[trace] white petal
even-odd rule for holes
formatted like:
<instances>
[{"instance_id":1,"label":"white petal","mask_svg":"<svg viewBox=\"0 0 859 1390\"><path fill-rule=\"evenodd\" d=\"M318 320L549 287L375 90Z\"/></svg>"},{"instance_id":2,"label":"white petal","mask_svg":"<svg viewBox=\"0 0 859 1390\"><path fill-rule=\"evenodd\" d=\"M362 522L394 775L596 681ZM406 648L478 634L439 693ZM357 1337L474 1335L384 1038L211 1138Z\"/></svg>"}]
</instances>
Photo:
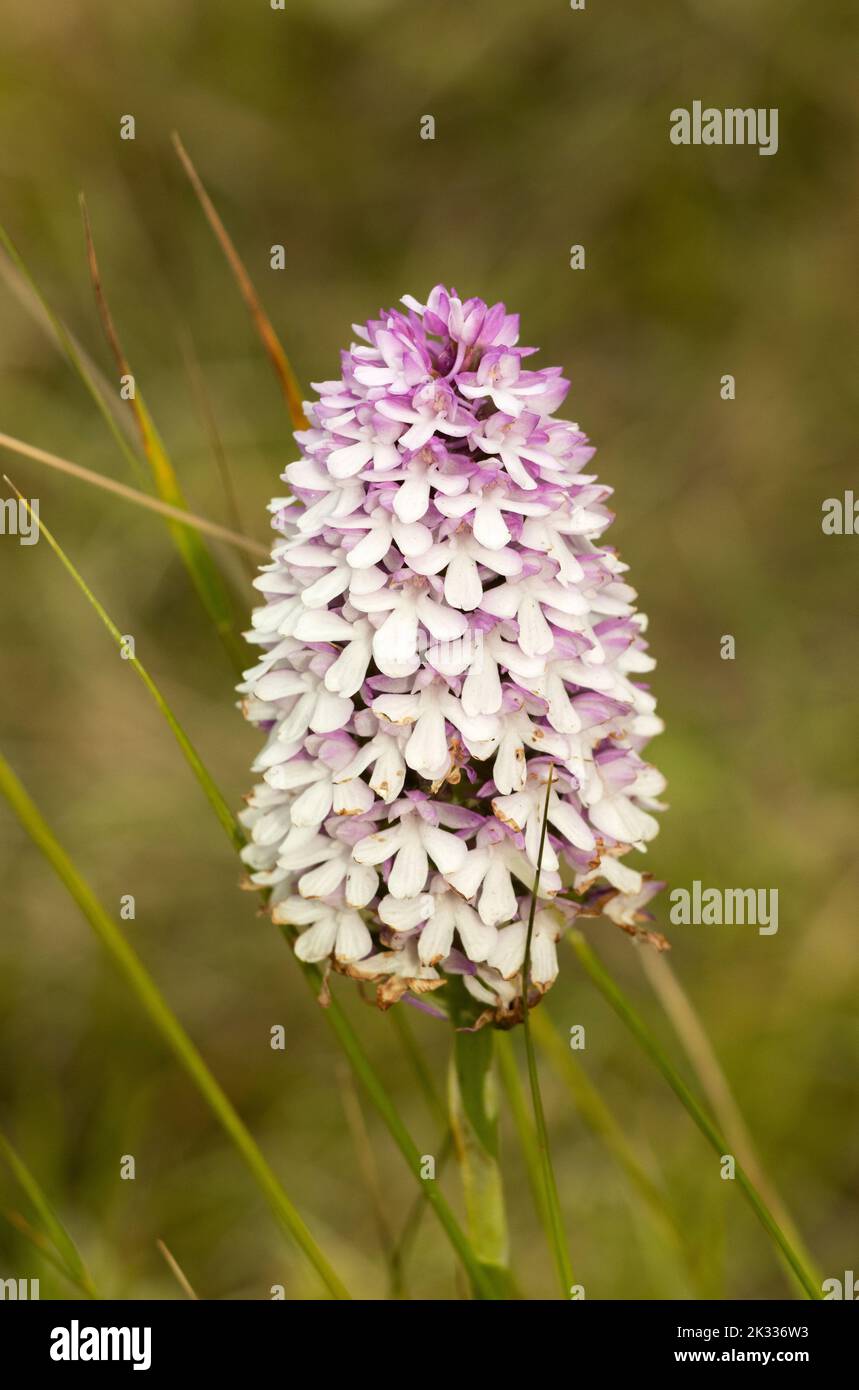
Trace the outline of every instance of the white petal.
<instances>
[{"instance_id":1,"label":"white petal","mask_svg":"<svg viewBox=\"0 0 859 1390\"><path fill-rule=\"evenodd\" d=\"M548 718L554 729L562 733L578 733L581 728L581 721L571 701L564 683L555 671L550 670L547 674L545 685L548 704Z\"/></svg>"},{"instance_id":2,"label":"white petal","mask_svg":"<svg viewBox=\"0 0 859 1390\"><path fill-rule=\"evenodd\" d=\"M359 472L369 464L373 457L373 450L371 445L365 441L360 441L352 445L337 449L330 453L326 461L326 466L333 477L341 479L351 476Z\"/></svg>"},{"instance_id":3,"label":"white petal","mask_svg":"<svg viewBox=\"0 0 859 1390\"><path fill-rule=\"evenodd\" d=\"M483 597L483 588L475 560L461 548L456 550L447 570L444 583L444 597L448 604L457 609L465 611L474 611Z\"/></svg>"},{"instance_id":4,"label":"white petal","mask_svg":"<svg viewBox=\"0 0 859 1390\"><path fill-rule=\"evenodd\" d=\"M492 805L493 811L497 818L509 826L517 833L522 833L534 812L534 799L531 793L519 792L500 796L493 800Z\"/></svg>"},{"instance_id":5,"label":"white petal","mask_svg":"<svg viewBox=\"0 0 859 1390\"><path fill-rule=\"evenodd\" d=\"M484 650L477 657L469 672L462 689L462 707L468 716L495 715L501 708L503 695L496 662Z\"/></svg>"},{"instance_id":6,"label":"white petal","mask_svg":"<svg viewBox=\"0 0 859 1390\"><path fill-rule=\"evenodd\" d=\"M312 898L323 898L336 891L345 876L347 865L341 855L303 874L298 881L299 891L303 897Z\"/></svg>"},{"instance_id":7,"label":"white petal","mask_svg":"<svg viewBox=\"0 0 859 1390\"><path fill-rule=\"evenodd\" d=\"M348 910L338 913L339 923L336 935L336 944L335 953L337 960L346 962L363 959L372 949L372 938L368 929L357 912Z\"/></svg>"},{"instance_id":8,"label":"white petal","mask_svg":"<svg viewBox=\"0 0 859 1390\"><path fill-rule=\"evenodd\" d=\"M414 556L419 556L429 551L433 543L433 536L429 528L419 522L409 523L404 523L397 518L392 523L392 532L395 543L405 557Z\"/></svg>"},{"instance_id":9,"label":"white petal","mask_svg":"<svg viewBox=\"0 0 859 1390\"><path fill-rule=\"evenodd\" d=\"M590 850L595 847L595 839L592 831L580 814L568 803L553 794L550 800L548 817L551 824L559 831L562 836L579 849Z\"/></svg>"},{"instance_id":10,"label":"white petal","mask_svg":"<svg viewBox=\"0 0 859 1390\"><path fill-rule=\"evenodd\" d=\"M276 904L272 912L272 920L277 924L306 925L321 920L328 920L332 910L325 905L314 902L309 902L297 897L290 897Z\"/></svg>"},{"instance_id":11,"label":"white petal","mask_svg":"<svg viewBox=\"0 0 859 1390\"><path fill-rule=\"evenodd\" d=\"M390 548L391 542L391 532L388 522L374 521L373 526L362 540L347 553L347 563L354 568L363 568L374 565L383 559Z\"/></svg>"},{"instance_id":12,"label":"white petal","mask_svg":"<svg viewBox=\"0 0 859 1390\"><path fill-rule=\"evenodd\" d=\"M375 799L369 786L359 778L354 778L334 785L333 806L334 814L340 816L353 816L368 811L373 806Z\"/></svg>"},{"instance_id":13,"label":"white petal","mask_svg":"<svg viewBox=\"0 0 859 1390\"><path fill-rule=\"evenodd\" d=\"M499 792L505 795L521 790L525 783L526 773L524 747L520 738L515 729L506 733L502 738L493 768L493 779Z\"/></svg>"},{"instance_id":14,"label":"white petal","mask_svg":"<svg viewBox=\"0 0 859 1390\"><path fill-rule=\"evenodd\" d=\"M558 960L555 940L551 932L535 931L532 938L530 961L530 974L534 984L546 990L558 975Z\"/></svg>"},{"instance_id":15,"label":"white petal","mask_svg":"<svg viewBox=\"0 0 859 1390\"><path fill-rule=\"evenodd\" d=\"M306 931L302 933L295 944L295 954L301 960L307 963L313 963L326 959L334 947L337 936L337 923L335 915L332 911L328 916Z\"/></svg>"},{"instance_id":16,"label":"white petal","mask_svg":"<svg viewBox=\"0 0 859 1390\"><path fill-rule=\"evenodd\" d=\"M405 828L399 822L382 831L374 833L360 840L353 848L353 857L357 863L365 865L378 865L393 855L403 842Z\"/></svg>"},{"instance_id":17,"label":"white petal","mask_svg":"<svg viewBox=\"0 0 859 1390\"><path fill-rule=\"evenodd\" d=\"M255 693L261 700L274 701L290 696L301 694L306 688L306 681L304 676L298 672L284 669L267 673L256 682Z\"/></svg>"},{"instance_id":18,"label":"white petal","mask_svg":"<svg viewBox=\"0 0 859 1390\"><path fill-rule=\"evenodd\" d=\"M388 879L388 888L391 895L398 898L412 898L421 893L424 888L429 867L426 852L419 838L415 835L410 835L397 854L394 864Z\"/></svg>"},{"instance_id":19,"label":"white petal","mask_svg":"<svg viewBox=\"0 0 859 1390\"><path fill-rule=\"evenodd\" d=\"M479 914L483 922L489 925L497 926L515 916L518 910L518 906L509 871L500 854L496 853L491 855L478 907Z\"/></svg>"},{"instance_id":20,"label":"white petal","mask_svg":"<svg viewBox=\"0 0 859 1390\"><path fill-rule=\"evenodd\" d=\"M354 640L348 644L325 674L324 681L326 689L333 693L347 698L356 695L366 676L372 652L370 640Z\"/></svg>"},{"instance_id":21,"label":"white petal","mask_svg":"<svg viewBox=\"0 0 859 1390\"><path fill-rule=\"evenodd\" d=\"M401 606L392 612L375 634L373 640L373 653L379 669L383 674L394 677L412 674L420 664L417 649L417 614L413 605L409 603Z\"/></svg>"},{"instance_id":22,"label":"white petal","mask_svg":"<svg viewBox=\"0 0 859 1390\"><path fill-rule=\"evenodd\" d=\"M278 763L271 767L265 774L265 780L268 785L278 790L296 790L316 781L325 776L325 769L317 763L302 758Z\"/></svg>"},{"instance_id":23,"label":"white petal","mask_svg":"<svg viewBox=\"0 0 859 1390\"><path fill-rule=\"evenodd\" d=\"M599 872L610 884L626 894L636 894L641 891L642 883L642 877L640 873L611 855L604 855L600 860Z\"/></svg>"},{"instance_id":24,"label":"white petal","mask_svg":"<svg viewBox=\"0 0 859 1390\"><path fill-rule=\"evenodd\" d=\"M421 700L419 694L399 694L394 693L377 696L374 700L372 706L373 713L388 722L397 725L409 725L415 722L421 711Z\"/></svg>"},{"instance_id":25,"label":"white petal","mask_svg":"<svg viewBox=\"0 0 859 1390\"><path fill-rule=\"evenodd\" d=\"M353 626L337 613L326 610L310 609L302 614L295 625L294 635L302 641L321 642L348 640L353 637Z\"/></svg>"},{"instance_id":26,"label":"white petal","mask_svg":"<svg viewBox=\"0 0 859 1390\"><path fill-rule=\"evenodd\" d=\"M385 803L389 804L399 796L405 780L406 766L403 755L392 739L387 739L385 749L376 761L373 773L370 779L370 786Z\"/></svg>"},{"instance_id":27,"label":"white petal","mask_svg":"<svg viewBox=\"0 0 859 1390\"><path fill-rule=\"evenodd\" d=\"M316 697L315 705L309 726L312 731L319 734L326 733L345 727L353 711L353 705L351 700L332 694L323 688L320 688Z\"/></svg>"},{"instance_id":28,"label":"white petal","mask_svg":"<svg viewBox=\"0 0 859 1390\"><path fill-rule=\"evenodd\" d=\"M465 863L467 855L467 848L463 840L446 830L424 823L421 827L421 835L425 848L442 874L446 874L462 868Z\"/></svg>"},{"instance_id":29,"label":"white petal","mask_svg":"<svg viewBox=\"0 0 859 1390\"><path fill-rule=\"evenodd\" d=\"M332 600L342 595L349 586L350 572L346 565L334 567L326 574L302 591L302 601L307 608L317 608L324 607Z\"/></svg>"},{"instance_id":30,"label":"white petal","mask_svg":"<svg viewBox=\"0 0 859 1390\"><path fill-rule=\"evenodd\" d=\"M424 703L424 708L405 749L405 759L408 766L425 778L432 778L446 759L448 752L444 717L435 701Z\"/></svg>"},{"instance_id":31,"label":"white petal","mask_svg":"<svg viewBox=\"0 0 859 1390\"><path fill-rule=\"evenodd\" d=\"M306 733L317 702L317 695L312 691L308 691L299 698L291 710L284 718L279 726L278 739L285 743L291 743L295 740L302 738Z\"/></svg>"},{"instance_id":32,"label":"white petal","mask_svg":"<svg viewBox=\"0 0 859 1390\"><path fill-rule=\"evenodd\" d=\"M526 594L519 606L517 615L519 626L519 644L526 655L534 656L546 654L551 651L554 644L553 634L544 617L537 599Z\"/></svg>"},{"instance_id":33,"label":"white petal","mask_svg":"<svg viewBox=\"0 0 859 1390\"><path fill-rule=\"evenodd\" d=\"M454 641L461 637L468 629L468 620L462 613L432 601L426 594L422 594L417 601L417 615L430 633L437 641Z\"/></svg>"},{"instance_id":34,"label":"white petal","mask_svg":"<svg viewBox=\"0 0 859 1390\"><path fill-rule=\"evenodd\" d=\"M497 937L497 929L482 922L477 912L466 903L460 901L454 904L454 915L461 942L466 956L475 963L487 960L496 943Z\"/></svg>"},{"instance_id":35,"label":"white petal","mask_svg":"<svg viewBox=\"0 0 859 1390\"><path fill-rule=\"evenodd\" d=\"M381 920L398 932L409 931L433 915L435 904L433 894L425 893L415 897L398 899L388 895L381 900L378 911Z\"/></svg>"},{"instance_id":36,"label":"white petal","mask_svg":"<svg viewBox=\"0 0 859 1390\"><path fill-rule=\"evenodd\" d=\"M485 876L490 861L490 851L483 848L478 848L469 851L461 868L446 875L448 882L460 893L467 898L473 897L477 892Z\"/></svg>"},{"instance_id":37,"label":"white petal","mask_svg":"<svg viewBox=\"0 0 859 1390\"><path fill-rule=\"evenodd\" d=\"M317 826L329 815L332 803L332 794L330 778L326 778L320 780L300 794L291 806L291 818L294 825L302 827Z\"/></svg>"},{"instance_id":38,"label":"white petal","mask_svg":"<svg viewBox=\"0 0 859 1390\"><path fill-rule=\"evenodd\" d=\"M426 513L429 502L429 483L424 473L416 473L406 479L397 491L393 504L394 511L402 523L418 522Z\"/></svg>"},{"instance_id":39,"label":"white petal","mask_svg":"<svg viewBox=\"0 0 859 1390\"><path fill-rule=\"evenodd\" d=\"M499 549L507 545L511 539L511 535L500 509L495 502L488 500L479 502L475 512L473 532L475 537L480 544L492 550Z\"/></svg>"},{"instance_id":40,"label":"white petal","mask_svg":"<svg viewBox=\"0 0 859 1390\"><path fill-rule=\"evenodd\" d=\"M454 930L454 917L452 907L443 896L440 898L433 915L423 928L418 939L418 952L420 960L426 965L433 965L447 957L452 947Z\"/></svg>"},{"instance_id":41,"label":"white petal","mask_svg":"<svg viewBox=\"0 0 859 1390\"><path fill-rule=\"evenodd\" d=\"M347 903L351 906L357 908L362 908L368 905L376 893L378 882L378 874L372 867L359 865L353 862L347 870L345 895Z\"/></svg>"},{"instance_id":42,"label":"white petal","mask_svg":"<svg viewBox=\"0 0 859 1390\"><path fill-rule=\"evenodd\" d=\"M485 593L480 605L483 610L497 617L511 619L515 617L521 601L522 596L520 588L514 582L503 584Z\"/></svg>"},{"instance_id":43,"label":"white petal","mask_svg":"<svg viewBox=\"0 0 859 1390\"><path fill-rule=\"evenodd\" d=\"M527 928L522 922L516 922L502 928L498 933L496 943L489 957L488 963L499 971L505 979L512 979L522 968L524 961L527 937Z\"/></svg>"}]
</instances>

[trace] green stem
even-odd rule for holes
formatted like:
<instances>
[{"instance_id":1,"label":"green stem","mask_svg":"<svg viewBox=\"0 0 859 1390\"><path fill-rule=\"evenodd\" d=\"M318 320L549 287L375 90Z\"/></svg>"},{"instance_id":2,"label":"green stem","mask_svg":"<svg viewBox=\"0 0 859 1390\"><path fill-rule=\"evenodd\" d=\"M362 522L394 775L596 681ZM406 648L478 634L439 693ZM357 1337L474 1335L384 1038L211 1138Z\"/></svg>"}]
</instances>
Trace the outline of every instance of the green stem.
<instances>
[{"instance_id":1,"label":"green stem","mask_svg":"<svg viewBox=\"0 0 859 1390\"><path fill-rule=\"evenodd\" d=\"M40 1218L46 1233L59 1257L55 1262L68 1278L90 1299L99 1299L98 1293L84 1261L71 1237L56 1214L50 1202L36 1178L4 1134L0 1131L0 1154L6 1161L14 1176L34 1207ZM45 1249L44 1254L50 1259L50 1252Z\"/></svg>"},{"instance_id":2,"label":"green stem","mask_svg":"<svg viewBox=\"0 0 859 1390\"><path fill-rule=\"evenodd\" d=\"M460 1028L454 1031L448 1085L451 1128L463 1186L471 1244L495 1291L495 1297L510 1298L516 1295L508 1266L509 1246L503 1188L499 1159L498 1111L493 1068L494 1030L487 1027L475 1032Z\"/></svg>"},{"instance_id":3,"label":"green stem","mask_svg":"<svg viewBox=\"0 0 859 1390\"><path fill-rule=\"evenodd\" d=\"M589 976L656 1066L702 1133L720 1157L727 1152L726 1142L708 1114L683 1080L639 1016L625 997L580 932L573 931L568 938L572 947ZM822 1300L822 1292L816 1275L782 1229L741 1165L735 1162L735 1178L763 1227L792 1269L809 1299Z\"/></svg>"},{"instance_id":4,"label":"green stem","mask_svg":"<svg viewBox=\"0 0 859 1390\"><path fill-rule=\"evenodd\" d=\"M500 1078L520 1144L529 1184L536 1211L550 1247L554 1238L545 1197L545 1189L540 1152L536 1137L533 1121L522 1084L511 1040L507 1034L499 1032L496 1042Z\"/></svg>"},{"instance_id":5,"label":"green stem","mask_svg":"<svg viewBox=\"0 0 859 1390\"><path fill-rule=\"evenodd\" d=\"M529 999L531 948L542 862L548 823L548 811L554 778L551 764L549 768L534 883L531 898L522 978L523 1026L528 1073L531 1092L538 1149L543 1177L544 1199L551 1246L562 1295L565 1299L570 1297L574 1281L552 1161L539 1081L539 1076L531 1028Z\"/></svg>"},{"instance_id":6,"label":"green stem","mask_svg":"<svg viewBox=\"0 0 859 1390\"><path fill-rule=\"evenodd\" d=\"M257 1145L197 1049L176 1018L137 955L54 836L40 812L4 758L0 754L0 788L27 833L52 866L163 1037L242 1156L282 1228L295 1240L335 1299L350 1299L349 1293L318 1246Z\"/></svg>"}]
</instances>

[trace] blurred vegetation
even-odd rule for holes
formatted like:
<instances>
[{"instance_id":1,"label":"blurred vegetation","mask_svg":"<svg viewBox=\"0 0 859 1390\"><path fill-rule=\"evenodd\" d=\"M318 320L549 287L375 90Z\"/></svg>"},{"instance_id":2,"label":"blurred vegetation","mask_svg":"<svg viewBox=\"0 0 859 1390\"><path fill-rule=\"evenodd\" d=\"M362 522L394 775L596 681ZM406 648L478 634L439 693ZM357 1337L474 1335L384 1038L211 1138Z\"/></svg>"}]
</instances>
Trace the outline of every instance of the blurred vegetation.
<instances>
[{"instance_id":1,"label":"blurred vegetation","mask_svg":"<svg viewBox=\"0 0 859 1390\"><path fill-rule=\"evenodd\" d=\"M653 755L669 777L671 804L649 866L671 884L779 888L780 932L772 938L743 927L671 928L673 966L703 1019L764 1159L827 1276L856 1266L859 1162L857 1091L855 537L822 535L821 501L855 486L855 316L846 291L856 274L857 8L774 0L569 7L561 0L410 4L395 0L313 0L273 12L267 2L66 0L48 6L5 0L0 79L0 215L50 301L110 380L116 375L92 304L77 197L85 190L105 285L125 347L193 509L231 524L193 364L198 363L248 531L267 538L266 504L293 452L286 409L245 310L169 144L180 130L304 383L334 375L351 323L439 280L522 311L523 338L573 377L568 409L598 444L597 470L617 490L614 536L650 616L656 691L668 726ZM350 1288L381 1298L387 1288L374 1207L343 1098L342 1058L280 940L237 887L237 866L156 710L47 547L2 538L0 743L68 850L112 909L131 892L138 910L127 931ZM1 809L0 1121L50 1197L109 1296L182 1297L154 1242L162 1237L201 1297L317 1296L320 1288L297 1252L290 1257L236 1156L103 957L76 910L6 811ZM693 1275L658 1235L636 1193L544 1063L544 1096L576 1275L592 1298L781 1297L787 1286L760 1229L683 1112L567 952L547 1008L563 1033L586 1026L585 1069L668 1200L693 1254ZM7 453L2 467L27 494L155 675L231 802L239 805L258 738L234 710L231 671L160 520ZM136 481L80 385L8 280L1 285L0 429L128 482ZM779 107L780 151L768 159L747 148L676 148L668 142L668 112L692 103ZM439 1140L390 1022L336 984L424 1152ZM509 1120L504 1125L515 1273L530 1295L550 1296L554 1283ZM629 942L602 920L589 936L675 1057L682 1055ZM451 1297L458 1291L449 1248L427 1214L406 1272L414 1297ZM365 1114L388 1223L398 1230L413 1202L413 1183L372 1113ZM12 1226L0 1222L0 1277L41 1276L43 1298L71 1292ZM443 1085L449 1041L443 1025L411 1015L438 1085ZM218 551L243 622L253 595L237 554ZM0 1209L22 1207L4 1170ZM736 375L736 401L719 399L722 374ZM587 270L568 268L573 243L585 245ZM269 269L273 244L286 245L286 271ZM135 1182L118 1177L124 1153L137 1157ZM425 113L438 122L434 143L417 136ZM286 1051L271 1051L269 1029L286 1026ZM119 140L122 115L135 115L136 140ZM736 636L736 660L719 659L724 633Z\"/></svg>"}]
</instances>

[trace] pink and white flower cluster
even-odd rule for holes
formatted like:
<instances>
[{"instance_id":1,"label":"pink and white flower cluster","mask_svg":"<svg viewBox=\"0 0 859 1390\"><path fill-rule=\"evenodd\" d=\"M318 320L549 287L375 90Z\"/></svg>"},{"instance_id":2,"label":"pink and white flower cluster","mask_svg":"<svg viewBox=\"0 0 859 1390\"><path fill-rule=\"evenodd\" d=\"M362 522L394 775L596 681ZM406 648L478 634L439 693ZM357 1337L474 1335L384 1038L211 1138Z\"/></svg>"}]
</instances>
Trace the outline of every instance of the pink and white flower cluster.
<instances>
[{"instance_id":1,"label":"pink and white flower cluster","mask_svg":"<svg viewBox=\"0 0 859 1390\"><path fill-rule=\"evenodd\" d=\"M436 286L425 305L413 300L354 330L359 340L341 355L341 378L314 385L319 399L305 407L310 428L295 434L302 454L283 474L291 494L270 504L278 540L255 583L263 597L248 638L262 653L240 687L245 715L268 735L253 768L260 778L241 817L250 837L243 856L254 885L270 888L273 918L298 928L297 956L379 984L379 1003L438 990L456 974L483 1010L480 1021L513 1022L520 1016L526 927L550 773L552 781L531 954L530 988L542 994L558 974L556 942L572 915L602 911L633 932L657 885L623 860L655 836L664 778L642 758L643 746L662 726L643 676L653 667L623 563L602 538L612 518L605 505L611 491L585 470L594 451L577 425L553 416L569 389L558 368L531 370L532 349L518 346L518 316Z\"/></svg>"}]
</instances>

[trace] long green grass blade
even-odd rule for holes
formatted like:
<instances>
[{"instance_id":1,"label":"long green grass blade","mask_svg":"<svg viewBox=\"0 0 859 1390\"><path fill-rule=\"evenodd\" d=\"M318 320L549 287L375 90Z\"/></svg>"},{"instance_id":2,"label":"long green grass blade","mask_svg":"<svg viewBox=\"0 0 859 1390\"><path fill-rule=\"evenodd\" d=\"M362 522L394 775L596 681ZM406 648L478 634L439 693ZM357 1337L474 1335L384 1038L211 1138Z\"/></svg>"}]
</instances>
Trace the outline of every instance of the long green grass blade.
<instances>
[{"instance_id":1,"label":"long green grass blade","mask_svg":"<svg viewBox=\"0 0 859 1390\"><path fill-rule=\"evenodd\" d=\"M245 842L244 836L232 812L160 690L144 665L135 655L127 657L128 663L140 678L169 726L184 755L217 817L230 839L234 849L239 850ZM37 522L40 532L92 607L118 647L123 650L123 635L44 522L35 514L27 499L9 482L32 518Z\"/></svg>"},{"instance_id":2,"label":"long green grass blade","mask_svg":"<svg viewBox=\"0 0 859 1390\"><path fill-rule=\"evenodd\" d=\"M520 1145L529 1185L537 1214L550 1247L554 1238L545 1197L545 1188L539 1146L537 1142L533 1121L521 1081L512 1042L508 1034L499 1032L496 1042L500 1078ZM539 1014L531 1021L533 1026Z\"/></svg>"},{"instance_id":3,"label":"long green grass blade","mask_svg":"<svg viewBox=\"0 0 859 1390\"><path fill-rule=\"evenodd\" d=\"M14 1209L8 1209L3 1213L7 1222L24 1237L42 1259L60 1274L63 1278L88 1297L92 1296L79 1283L68 1269L65 1263L56 1252L54 1247L44 1234L32 1226L20 1212Z\"/></svg>"},{"instance_id":4,"label":"long green grass blade","mask_svg":"<svg viewBox=\"0 0 859 1390\"><path fill-rule=\"evenodd\" d=\"M85 1263L74 1242L57 1215L38 1181L14 1148L4 1133L0 1130L0 1157L4 1158L12 1173L36 1211L44 1231L59 1258L60 1267L69 1279L90 1299L97 1299L99 1296Z\"/></svg>"},{"instance_id":5,"label":"long green grass blade","mask_svg":"<svg viewBox=\"0 0 859 1390\"><path fill-rule=\"evenodd\" d=\"M796 1225L779 1193L763 1168L750 1133L702 1021L663 953L642 950L639 954L641 966L684 1049L710 1107L725 1136L731 1152L736 1155L784 1232L810 1267L813 1263ZM783 1269L792 1289L797 1287L796 1276L783 1258Z\"/></svg>"},{"instance_id":6,"label":"long green grass blade","mask_svg":"<svg viewBox=\"0 0 859 1390\"><path fill-rule=\"evenodd\" d=\"M551 1237L551 1247L563 1298L569 1298L574 1281L550 1151L548 1134L542 1100L536 1056L530 1022L529 996L531 947L544 848L547 831L549 803L554 779L552 766L549 767L534 882L531 897L523 971L523 1026L528 1073L534 1113L534 1120L543 1179L545 1208Z\"/></svg>"},{"instance_id":7,"label":"long green grass blade","mask_svg":"<svg viewBox=\"0 0 859 1390\"><path fill-rule=\"evenodd\" d=\"M519 1297L509 1269L509 1242L505 1200L500 1163L500 1141L494 1068L494 1031L490 1028L474 1031L454 1027L448 1081L450 1122L464 1195L471 1244L498 1297L508 1299Z\"/></svg>"},{"instance_id":8,"label":"long green grass blade","mask_svg":"<svg viewBox=\"0 0 859 1390\"><path fill-rule=\"evenodd\" d=\"M75 867L6 760L0 754L0 791L37 848L41 851L71 895L160 1034L179 1061L240 1154L283 1230L296 1242L334 1299L351 1297L275 1175L242 1120L119 927Z\"/></svg>"},{"instance_id":9,"label":"long green grass blade","mask_svg":"<svg viewBox=\"0 0 859 1390\"><path fill-rule=\"evenodd\" d=\"M660 1187L640 1161L632 1144L581 1064L576 1059L544 1007L532 1014L531 1021L535 1041L567 1088L582 1119L615 1159L636 1192L643 1200L667 1245L677 1254L682 1253L691 1271L691 1254L686 1248L682 1231Z\"/></svg>"},{"instance_id":10,"label":"long green grass blade","mask_svg":"<svg viewBox=\"0 0 859 1390\"><path fill-rule=\"evenodd\" d=\"M700 1131L720 1157L730 1150L710 1116L687 1085L650 1031L612 978L581 933L574 930L567 936L570 944L588 975L655 1065L683 1105ZM819 1277L782 1229L742 1166L735 1162L735 1180L745 1195L761 1224L796 1276L809 1299L820 1300L822 1295Z\"/></svg>"}]
</instances>

